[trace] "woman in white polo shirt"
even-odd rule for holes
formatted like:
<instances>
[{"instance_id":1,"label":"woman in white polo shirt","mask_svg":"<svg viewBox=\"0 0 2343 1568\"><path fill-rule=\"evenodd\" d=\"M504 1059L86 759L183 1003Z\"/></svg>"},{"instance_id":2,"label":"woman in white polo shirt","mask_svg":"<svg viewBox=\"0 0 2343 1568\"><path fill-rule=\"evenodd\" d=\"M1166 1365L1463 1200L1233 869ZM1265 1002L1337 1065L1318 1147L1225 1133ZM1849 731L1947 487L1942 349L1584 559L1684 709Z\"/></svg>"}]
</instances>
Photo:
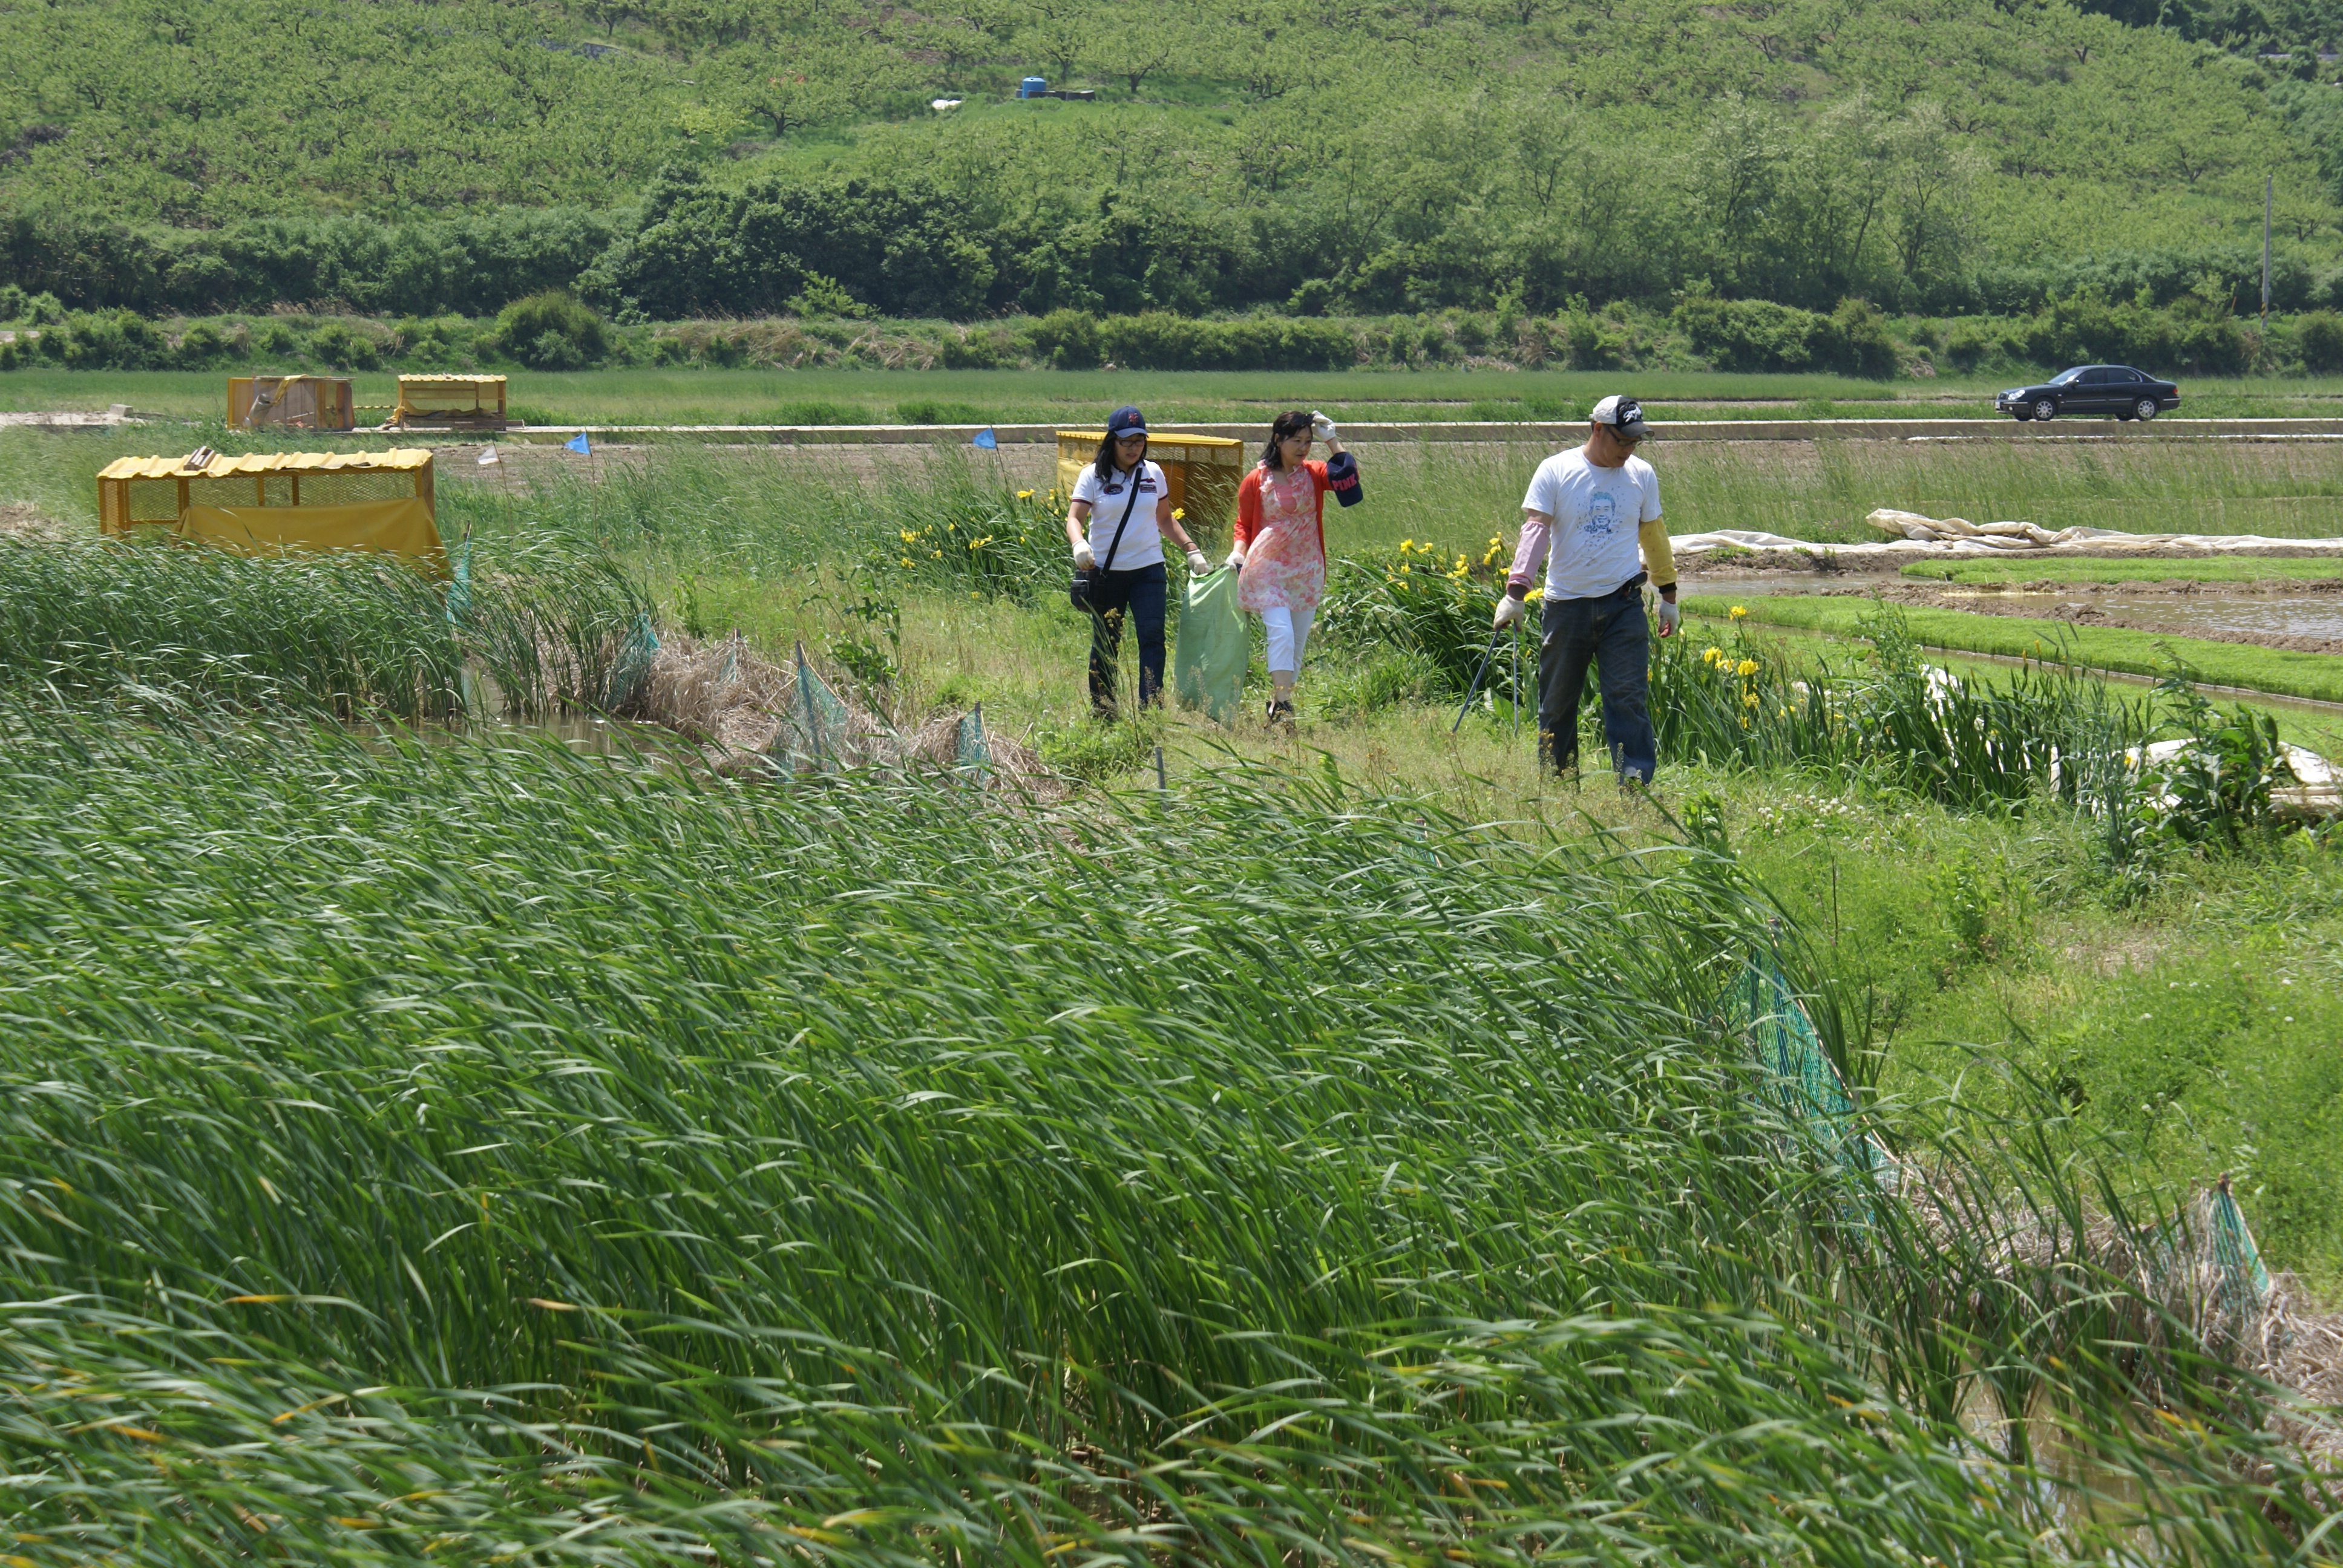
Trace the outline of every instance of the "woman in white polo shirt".
<instances>
[{"instance_id":1,"label":"woman in white polo shirt","mask_svg":"<svg viewBox=\"0 0 2343 1568\"><path fill-rule=\"evenodd\" d=\"M1142 705L1160 702L1165 661L1166 575L1161 538L1167 534L1179 543L1191 572L1202 575L1211 566L1173 514L1164 470L1146 458L1147 432L1142 413L1133 406L1114 409L1093 462L1084 467L1072 493L1065 525L1077 575L1088 578L1083 598L1093 625L1088 677L1094 715L1113 717L1121 635L1126 614L1136 624L1140 654L1139 699Z\"/></svg>"}]
</instances>

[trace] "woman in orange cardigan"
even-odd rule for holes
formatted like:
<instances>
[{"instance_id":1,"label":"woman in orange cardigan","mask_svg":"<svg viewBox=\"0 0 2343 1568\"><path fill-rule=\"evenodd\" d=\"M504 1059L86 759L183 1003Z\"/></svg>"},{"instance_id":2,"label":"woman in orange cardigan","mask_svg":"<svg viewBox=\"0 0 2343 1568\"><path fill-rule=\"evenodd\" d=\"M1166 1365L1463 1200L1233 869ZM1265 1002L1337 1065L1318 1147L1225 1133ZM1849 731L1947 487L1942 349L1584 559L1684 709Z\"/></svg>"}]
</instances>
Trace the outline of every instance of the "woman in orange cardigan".
<instances>
[{"instance_id":1,"label":"woman in orange cardigan","mask_svg":"<svg viewBox=\"0 0 2343 1568\"><path fill-rule=\"evenodd\" d=\"M1233 548L1226 564L1240 570L1240 608L1262 617L1267 636L1267 661L1272 689L1265 718L1270 724L1293 720L1292 695L1314 611L1324 588L1327 569L1322 528L1323 498L1331 489L1344 507L1361 498L1355 459L1342 449L1332 421L1321 413L1292 411L1278 416L1261 461L1241 482ZM1324 463L1309 457L1314 440L1324 440L1332 459Z\"/></svg>"}]
</instances>

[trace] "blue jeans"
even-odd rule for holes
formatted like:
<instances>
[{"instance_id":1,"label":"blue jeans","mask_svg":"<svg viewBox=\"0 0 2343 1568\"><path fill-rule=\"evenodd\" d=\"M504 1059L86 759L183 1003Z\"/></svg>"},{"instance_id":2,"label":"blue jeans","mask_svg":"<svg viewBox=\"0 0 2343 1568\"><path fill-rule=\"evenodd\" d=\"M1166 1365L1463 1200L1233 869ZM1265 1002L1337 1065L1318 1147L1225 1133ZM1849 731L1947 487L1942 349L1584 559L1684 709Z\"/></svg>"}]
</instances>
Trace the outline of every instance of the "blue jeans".
<instances>
[{"instance_id":1,"label":"blue jeans","mask_svg":"<svg viewBox=\"0 0 2343 1568\"><path fill-rule=\"evenodd\" d=\"M1539 748L1559 771L1577 767L1578 712L1590 660L1598 669L1604 734L1618 773L1650 782L1656 769L1655 739L1648 711L1649 630L1638 583L1601 598L1543 601L1539 655Z\"/></svg>"},{"instance_id":2,"label":"blue jeans","mask_svg":"<svg viewBox=\"0 0 2343 1568\"><path fill-rule=\"evenodd\" d=\"M1093 632L1089 664L1089 686L1094 712L1109 714L1115 709L1120 643L1125 616L1135 624L1140 655L1139 699L1142 706L1160 702L1165 665L1166 568L1159 561L1135 569L1101 572L1094 576L1090 595Z\"/></svg>"}]
</instances>

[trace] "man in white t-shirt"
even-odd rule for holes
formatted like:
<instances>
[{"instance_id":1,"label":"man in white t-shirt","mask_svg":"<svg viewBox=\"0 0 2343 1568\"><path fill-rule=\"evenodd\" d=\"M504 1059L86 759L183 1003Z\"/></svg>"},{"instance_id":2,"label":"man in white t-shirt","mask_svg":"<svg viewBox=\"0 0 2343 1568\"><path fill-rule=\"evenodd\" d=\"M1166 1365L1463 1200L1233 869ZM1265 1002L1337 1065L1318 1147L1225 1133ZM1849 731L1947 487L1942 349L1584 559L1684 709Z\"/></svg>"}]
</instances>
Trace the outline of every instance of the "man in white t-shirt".
<instances>
[{"instance_id":1,"label":"man in white t-shirt","mask_svg":"<svg viewBox=\"0 0 2343 1568\"><path fill-rule=\"evenodd\" d=\"M1595 405L1584 447L1548 457L1536 470L1522 505L1526 520L1493 623L1500 630L1520 618L1541 559L1545 563L1539 647L1539 734L1541 753L1565 773L1577 768L1578 711L1590 661L1598 670L1604 732L1617 775L1649 784L1656 769L1655 741L1648 710L1649 629L1640 590L1647 579L1658 583L1660 636L1674 635L1680 616L1673 557L1661 512L1656 473L1633 448L1649 434L1635 400L1613 395Z\"/></svg>"}]
</instances>

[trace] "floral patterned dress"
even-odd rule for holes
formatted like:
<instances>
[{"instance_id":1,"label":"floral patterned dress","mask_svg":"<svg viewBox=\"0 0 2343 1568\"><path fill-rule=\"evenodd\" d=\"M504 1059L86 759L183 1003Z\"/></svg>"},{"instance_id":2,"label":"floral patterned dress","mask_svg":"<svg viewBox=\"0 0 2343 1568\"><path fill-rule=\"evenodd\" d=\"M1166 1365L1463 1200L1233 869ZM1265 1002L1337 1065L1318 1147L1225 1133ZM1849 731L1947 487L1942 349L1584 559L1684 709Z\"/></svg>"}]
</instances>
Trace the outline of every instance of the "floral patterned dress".
<instances>
[{"instance_id":1,"label":"floral patterned dress","mask_svg":"<svg viewBox=\"0 0 2343 1568\"><path fill-rule=\"evenodd\" d=\"M1272 608L1313 610L1325 588L1326 566L1322 530L1323 498L1330 487L1325 464L1314 460L1278 473L1258 465L1240 485L1236 540L1247 552L1239 584L1239 606L1252 614Z\"/></svg>"}]
</instances>

